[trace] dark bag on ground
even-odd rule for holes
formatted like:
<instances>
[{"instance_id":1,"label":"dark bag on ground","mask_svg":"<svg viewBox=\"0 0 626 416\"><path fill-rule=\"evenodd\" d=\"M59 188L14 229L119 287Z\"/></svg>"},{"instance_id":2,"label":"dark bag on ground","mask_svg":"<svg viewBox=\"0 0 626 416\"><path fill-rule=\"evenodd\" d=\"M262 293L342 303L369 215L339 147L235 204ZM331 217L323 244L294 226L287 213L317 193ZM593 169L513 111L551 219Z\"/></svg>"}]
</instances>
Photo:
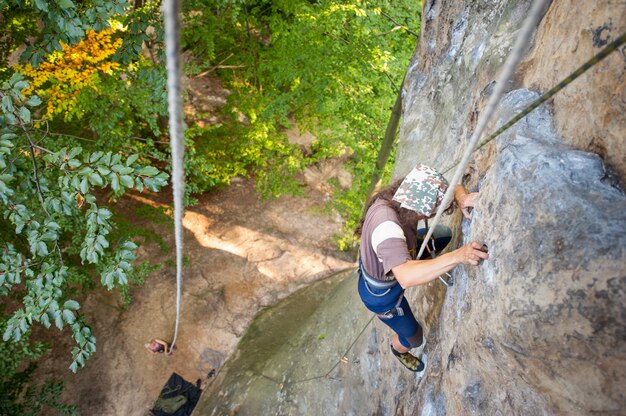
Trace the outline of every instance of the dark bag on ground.
<instances>
[{"instance_id":1,"label":"dark bag on ground","mask_svg":"<svg viewBox=\"0 0 626 416\"><path fill-rule=\"evenodd\" d=\"M173 373L164 387L161 392L151 411L152 415L157 416L187 416L191 414L197 403L201 394L201 390L194 385L188 382L176 373Z\"/></svg>"}]
</instances>

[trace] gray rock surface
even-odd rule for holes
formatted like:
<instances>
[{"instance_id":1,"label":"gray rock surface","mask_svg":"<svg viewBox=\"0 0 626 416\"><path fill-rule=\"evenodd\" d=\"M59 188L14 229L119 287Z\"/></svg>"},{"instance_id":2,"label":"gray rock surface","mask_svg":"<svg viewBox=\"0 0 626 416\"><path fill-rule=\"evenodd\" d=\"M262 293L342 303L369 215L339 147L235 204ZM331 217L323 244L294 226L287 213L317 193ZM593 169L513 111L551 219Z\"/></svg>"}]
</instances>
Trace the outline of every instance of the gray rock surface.
<instances>
[{"instance_id":1,"label":"gray rock surface","mask_svg":"<svg viewBox=\"0 0 626 416\"><path fill-rule=\"evenodd\" d=\"M244 414L509 415L623 415L626 408L626 328L626 197L618 182L624 183L624 102L623 52L619 52L577 81L573 90L543 106L475 154L465 177L466 186L481 193L469 222L458 213L444 219L455 235L452 247L474 240L487 243L492 257L477 267L457 267L453 273L453 286L447 289L437 281L407 291L407 296L426 331L428 367L422 380L401 368L388 350L390 331L375 319L358 338L361 326L349 324L368 317L356 296L353 276L332 290L332 298L302 312L308 321L297 332L284 332L281 352L252 364L283 386L259 398L240 381L228 377L236 359L225 366L224 375L205 394L196 414ZM531 2L502 0L467 2L441 0L424 2L422 34L405 81L403 115L394 176L401 177L418 161L444 170L461 155L490 94L499 69L513 42ZM552 2L538 28L524 60L508 88L488 131L502 125L538 96L599 50L605 36L611 39L625 30L626 3L566 1ZM345 339L358 339L346 355L345 362L323 379L291 384L296 372L332 358L343 350ZM327 336L322 342L337 343L323 350L315 336L321 322L335 326L344 336ZM594 37L592 28L610 27ZM242 341L240 357L250 351ZM337 304L345 309L337 314Z\"/></svg>"}]
</instances>

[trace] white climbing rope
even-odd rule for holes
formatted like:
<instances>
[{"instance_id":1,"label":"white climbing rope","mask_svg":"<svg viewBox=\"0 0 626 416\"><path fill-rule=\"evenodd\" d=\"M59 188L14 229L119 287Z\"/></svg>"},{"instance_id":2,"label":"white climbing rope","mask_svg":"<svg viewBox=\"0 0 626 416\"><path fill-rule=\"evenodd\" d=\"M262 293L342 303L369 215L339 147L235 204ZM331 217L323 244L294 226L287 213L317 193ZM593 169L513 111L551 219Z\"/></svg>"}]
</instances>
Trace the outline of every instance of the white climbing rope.
<instances>
[{"instance_id":1,"label":"white climbing rope","mask_svg":"<svg viewBox=\"0 0 626 416\"><path fill-rule=\"evenodd\" d=\"M443 212L449 205L453 198L454 190L460 179L469 161L471 155L477 143L495 110L498 103L503 94L508 81L515 69L531 39L532 32L542 17L545 7L549 0L535 0L527 17L524 22L514 45L505 63L492 93L461 160L458 166L436 214L431 226L429 228L416 258L420 258Z\"/></svg>"},{"instance_id":2,"label":"white climbing rope","mask_svg":"<svg viewBox=\"0 0 626 416\"><path fill-rule=\"evenodd\" d=\"M174 212L176 256L176 280L177 284L176 303L176 316L174 336L170 348L171 352L175 344L178 333L180 318L183 257L183 233L182 222L184 206L183 204L184 176L183 158L184 154L182 110L181 102L180 71L180 0L165 0L163 8L164 16L167 75L170 140L172 163L172 176Z\"/></svg>"}]
</instances>

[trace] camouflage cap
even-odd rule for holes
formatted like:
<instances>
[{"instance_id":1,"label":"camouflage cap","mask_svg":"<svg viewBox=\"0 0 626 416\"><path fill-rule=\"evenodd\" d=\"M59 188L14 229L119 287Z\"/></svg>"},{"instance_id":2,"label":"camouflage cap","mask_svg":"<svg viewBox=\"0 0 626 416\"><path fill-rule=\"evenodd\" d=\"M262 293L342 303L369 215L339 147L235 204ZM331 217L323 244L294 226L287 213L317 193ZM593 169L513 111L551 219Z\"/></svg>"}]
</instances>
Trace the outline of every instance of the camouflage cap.
<instances>
[{"instance_id":1,"label":"camouflage cap","mask_svg":"<svg viewBox=\"0 0 626 416\"><path fill-rule=\"evenodd\" d=\"M412 210L427 217L434 215L438 207L442 201L445 193L449 185L444 176L433 168L425 165L417 165L412 170L405 178L394 195L393 200L400 203L403 208Z\"/></svg>"}]
</instances>

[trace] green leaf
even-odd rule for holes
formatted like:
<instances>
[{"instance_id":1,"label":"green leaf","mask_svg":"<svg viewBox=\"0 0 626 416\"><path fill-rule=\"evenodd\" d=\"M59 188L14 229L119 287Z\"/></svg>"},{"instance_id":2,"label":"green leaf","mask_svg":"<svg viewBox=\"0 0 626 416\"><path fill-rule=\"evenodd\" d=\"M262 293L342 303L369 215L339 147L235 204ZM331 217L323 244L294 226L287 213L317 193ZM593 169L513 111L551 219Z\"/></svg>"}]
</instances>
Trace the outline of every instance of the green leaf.
<instances>
[{"instance_id":1,"label":"green leaf","mask_svg":"<svg viewBox=\"0 0 626 416\"><path fill-rule=\"evenodd\" d=\"M128 166L132 166L131 165L136 162L139 157L139 155L138 154L134 154L130 156L129 156L126 162L127 167Z\"/></svg>"},{"instance_id":2,"label":"green leaf","mask_svg":"<svg viewBox=\"0 0 626 416\"><path fill-rule=\"evenodd\" d=\"M113 274L114 273L110 272L103 275L103 284L110 290L113 288L114 284L113 278Z\"/></svg>"},{"instance_id":3,"label":"green leaf","mask_svg":"<svg viewBox=\"0 0 626 416\"><path fill-rule=\"evenodd\" d=\"M18 137L16 134L12 133L5 133L0 136L0 140L7 140L7 141ZM11 142L2 142L3 147L4 146L11 147L13 146Z\"/></svg>"},{"instance_id":4,"label":"green leaf","mask_svg":"<svg viewBox=\"0 0 626 416\"><path fill-rule=\"evenodd\" d=\"M145 187L152 191L157 192L160 188L160 187L156 185L155 181L149 178L145 178L144 181L144 183Z\"/></svg>"},{"instance_id":5,"label":"green leaf","mask_svg":"<svg viewBox=\"0 0 626 416\"><path fill-rule=\"evenodd\" d=\"M70 159L68 163L69 166L73 168L76 168L82 165L82 164L79 160L75 159Z\"/></svg>"},{"instance_id":6,"label":"green leaf","mask_svg":"<svg viewBox=\"0 0 626 416\"><path fill-rule=\"evenodd\" d=\"M57 239L57 235L56 234L51 232L46 232L48 233L44 233L41 237L42 241L48 242L53 241L54 241Z\"/></svg>"},{"instance_id":7,"label":"green leaf","mask_svg":"<svg viewBox=\"0 0 626 416\"><path fill-rule=\"evenodd\" d=\"M75 8L75 4L70 0L60 0L59 2L59 6L64 9L71 9Z\"/></svg>"},{"instance_id":8,"label":"green leaf","mask_svg":"<svg viewBox=\"0 0 626 416\"><path fill-rule=\"evenodd\" d=\"M19 327L22 332L25 333L27 332L29 327L28 328L28 323L26 319L25 318L21 318L19 323Z\"/></svg>"},{"instance_id":9,"label":"green leaf","mask_svg":"<svg viewBox=\"0 0 626 416\"><path fill-rule=\"evenodd\" d=\"M41 98L39 96L35 95L34 95L30 97L26 103L26 105L30 106L31 107L35 107L41 104L42 102Z\"/></svg>"},{"instance_id":10,"label":"green leaf","mask_svg":"<svg viewBox=\"0 0 626 416\"><path fill-rule=\"evenodd\" d=\"M138 248L137 244L132 241L128 240L124 242L121 247L125 250L134 250Z\"/></svg>"},{"instance_id":11,"label":"green leaf","mask_svg":"<svg viewBox=\"0 0 626 416\"><path fill-rule=\"evenodd\" d=\"M119 164L114 164L111 168L114 172L121 173L121 172L124 168L124 166Z\"/></svg>"},{"instance_id":12,"label":"green leaf","mask_svg":"<svg viewBox=\"0 0 626 416\"><path fill-rule=\"evenodd\" d=\"M103 152L99 151L97 152L95 152L90 156L89 161L90 163L94 163L100 159L104 154Z\"/></svg>"},{"instance_id":13,"label":"green leaf","mask_svg":"<svg viewBox=\"0 0 626 416\"><path fill-rule=\"evenodd\" d=\"M106 176L110 174L111 173L110 169L109 169L105 166L99 166L98 165L97 170L102 176Z\"/></svg>"},{"instance_id":14,"label":"green leaf","mask_svg":"<svg viewBox=\"0 0 626 416\"><path fill-rule=\"evenodd\" d=\"M120 177L120 181L125 187L129 188L133 188L134 184L134 181L132 177L128 175L123 175Z\"/></svg>"},{"instance_id":15,"label":"green leaf","mask_svg":"<svg viewBox=\"0 0 626 416\"><path fill-rule=\"evenodd\" d=\"M83 195L86 194L89 190L89 185L87 177L84 177L80 183L80 190Z\"/></svg>"},{"instance_id":16,"label":"green leaf","mask_svg":"<svg viewBox=\"0 0 626 416\"><path fill-rule=\"evenodd\" d=\"M89 166L85 166L78 171L78 174L82 176L86 176L90 175L93 171L93 169Z\"/></svg>"},{"instance_id":17,"label":"green leaf","mask_svg":"<svg viewBox=\"0 0 626 416\"><path fill-rule=\"evenodd\" d=\"M120 187L119 178L117 174L113 173L109 176L111 183L111 188L112 188L114 192L118 193L120 191Z\"/></svg>"},{"instance_id":18,"label":"green leaf","mask_svg":"<svg viewBox=\"0 0 626 416\"><path fill-rule=\"evenodd\" d=\"M68 156L69 159L73 159L74 158L82 152L82 148L78 147L74 147L69 151Z\"/></svg>"},{"instance_id":19,"label":"green leaf","mask_svg":"<svg viewBox=\"0 0 626 416\"><path fill-rule=\"evenodd\" d=\"M80 307L79 303L77 301L73 300L69 300L65 302L63 308L65 309L74 311L79 309Z\"/></svg>"},{"instance_id":20,"label":"green leaf","mask_svg":"<svg viewBox=\"0 0 626 416\"><path fill-rule=\"evenodd\" d=\"M109 243L103 235L98 235L97 240L98 244L102 246L103 248L107 248L109 247Z\"/></svg>"},{"instance_id":21,"label":"green leaf","mask_svg":"<svg viewBox=\"0 0 626 416\"><path fill-rule=\"evenodd\" d=\"M160 171L156 168L152 166L145 166L137 171L138 176L139 175L146 176L154 176L158 174L159 172Z\"/></svg>"},{"instance_id":22,"label":"green leaf","mask_svg":"<svg viewBox=\"0 0 626 416\"><path fill-rule=\"evenodd\" d=\"M10 340L11 338L13 330L11 326L7 326L7 328L4 333L3 336L3 341L6 342Z\"/></svg>"},{"instance_id":23,"label":"green leaf","mask_svg":"<svg viewBox=\"0 0 626 416\"><path fill-rule=\"evenodd\" d=\"M65 322L69 324L73 324L75 321L75 317L74 313L71 310L65 309L63 311L63 317Z\"/></svg>"},{"instance_id":24,"label":"green leaf","mask_svg":"<svg viewBox=\"0 0 626 416\"><path fill-rule=\"evenodd\" d=\"M127 285L128 283L127 277L124 271L120 268L118 268L115 273L117 275L119 283L122 285Z\"/></svg>"},{"instance_id":25,"label":"green leaf","mask_svg":"<svg viewBox=\"0 0 626 416\"><path fill-rule=\"evenodd\" d=\"M61 226L57 223L53 221L49 221L51 222L47 222L45 226L47 227L45 228L51 229L57 231L61 229Z\"/></svg>"},{"instance_id":26,"label":"green leaf","mask_svg":"<svg viewBox=\"0 0 626 416\"><path fill-rule=\"evenodd\" d=\"M29 123L31 119L31 115L30 110L26 107L20 107L19 110L19 115L21 120L25 123Z\"/></svg>"},{"instance_id":27,"label":"green leaf","mask_svg":"<svg viewBox=\"0 0 626 416\"><path fill-rule=\"evenodd\" d=\"M17 123L17 119L12 113L6 112L8 113L5 113L6 120L9 125L16 125Z\"/></svg>"},{"instance_id":28,"label":"green leaf","mask_svg":"<svg viewBox=\"0 0 626 416\"><path fill-rule=\"evenodd\" d=\"M97 186L103 186L103 180L101 176L97 173L93 173L89 175L89 179L91 183Z\"/></svg>"},{"instance_id":29,"label":"green leaf","mask_svg":"<svg viewBox=\"0 0 626 416\"><path fill-rule=\"evenodd\" d=\"M37 246L37 253L42 256L46 256L49 254L47 246L43 241L40 241Z\"/></svg>"},{"instance_id":30,"label":"green leaf","mask_svg":"<svg viewBox=\"0 0 626 416\"><path fill-rule=\"evenodd\" d=\"M55 325L56 325L58 329L63 329L63 319L62 314L60 310L56 310L54 313Z\"/></svg>"},{"instance_id":31,"label":"green leaf","mask_svg":"<svg viewBox=\"0 0 626 416\"><path fill-rule=\"evenodd\" d=\"M13 103L11 97L7 95L5 95L2 99L2 108L3 112L8 113L12 113L14 110Z\"/></svg>"}]
</instances>

